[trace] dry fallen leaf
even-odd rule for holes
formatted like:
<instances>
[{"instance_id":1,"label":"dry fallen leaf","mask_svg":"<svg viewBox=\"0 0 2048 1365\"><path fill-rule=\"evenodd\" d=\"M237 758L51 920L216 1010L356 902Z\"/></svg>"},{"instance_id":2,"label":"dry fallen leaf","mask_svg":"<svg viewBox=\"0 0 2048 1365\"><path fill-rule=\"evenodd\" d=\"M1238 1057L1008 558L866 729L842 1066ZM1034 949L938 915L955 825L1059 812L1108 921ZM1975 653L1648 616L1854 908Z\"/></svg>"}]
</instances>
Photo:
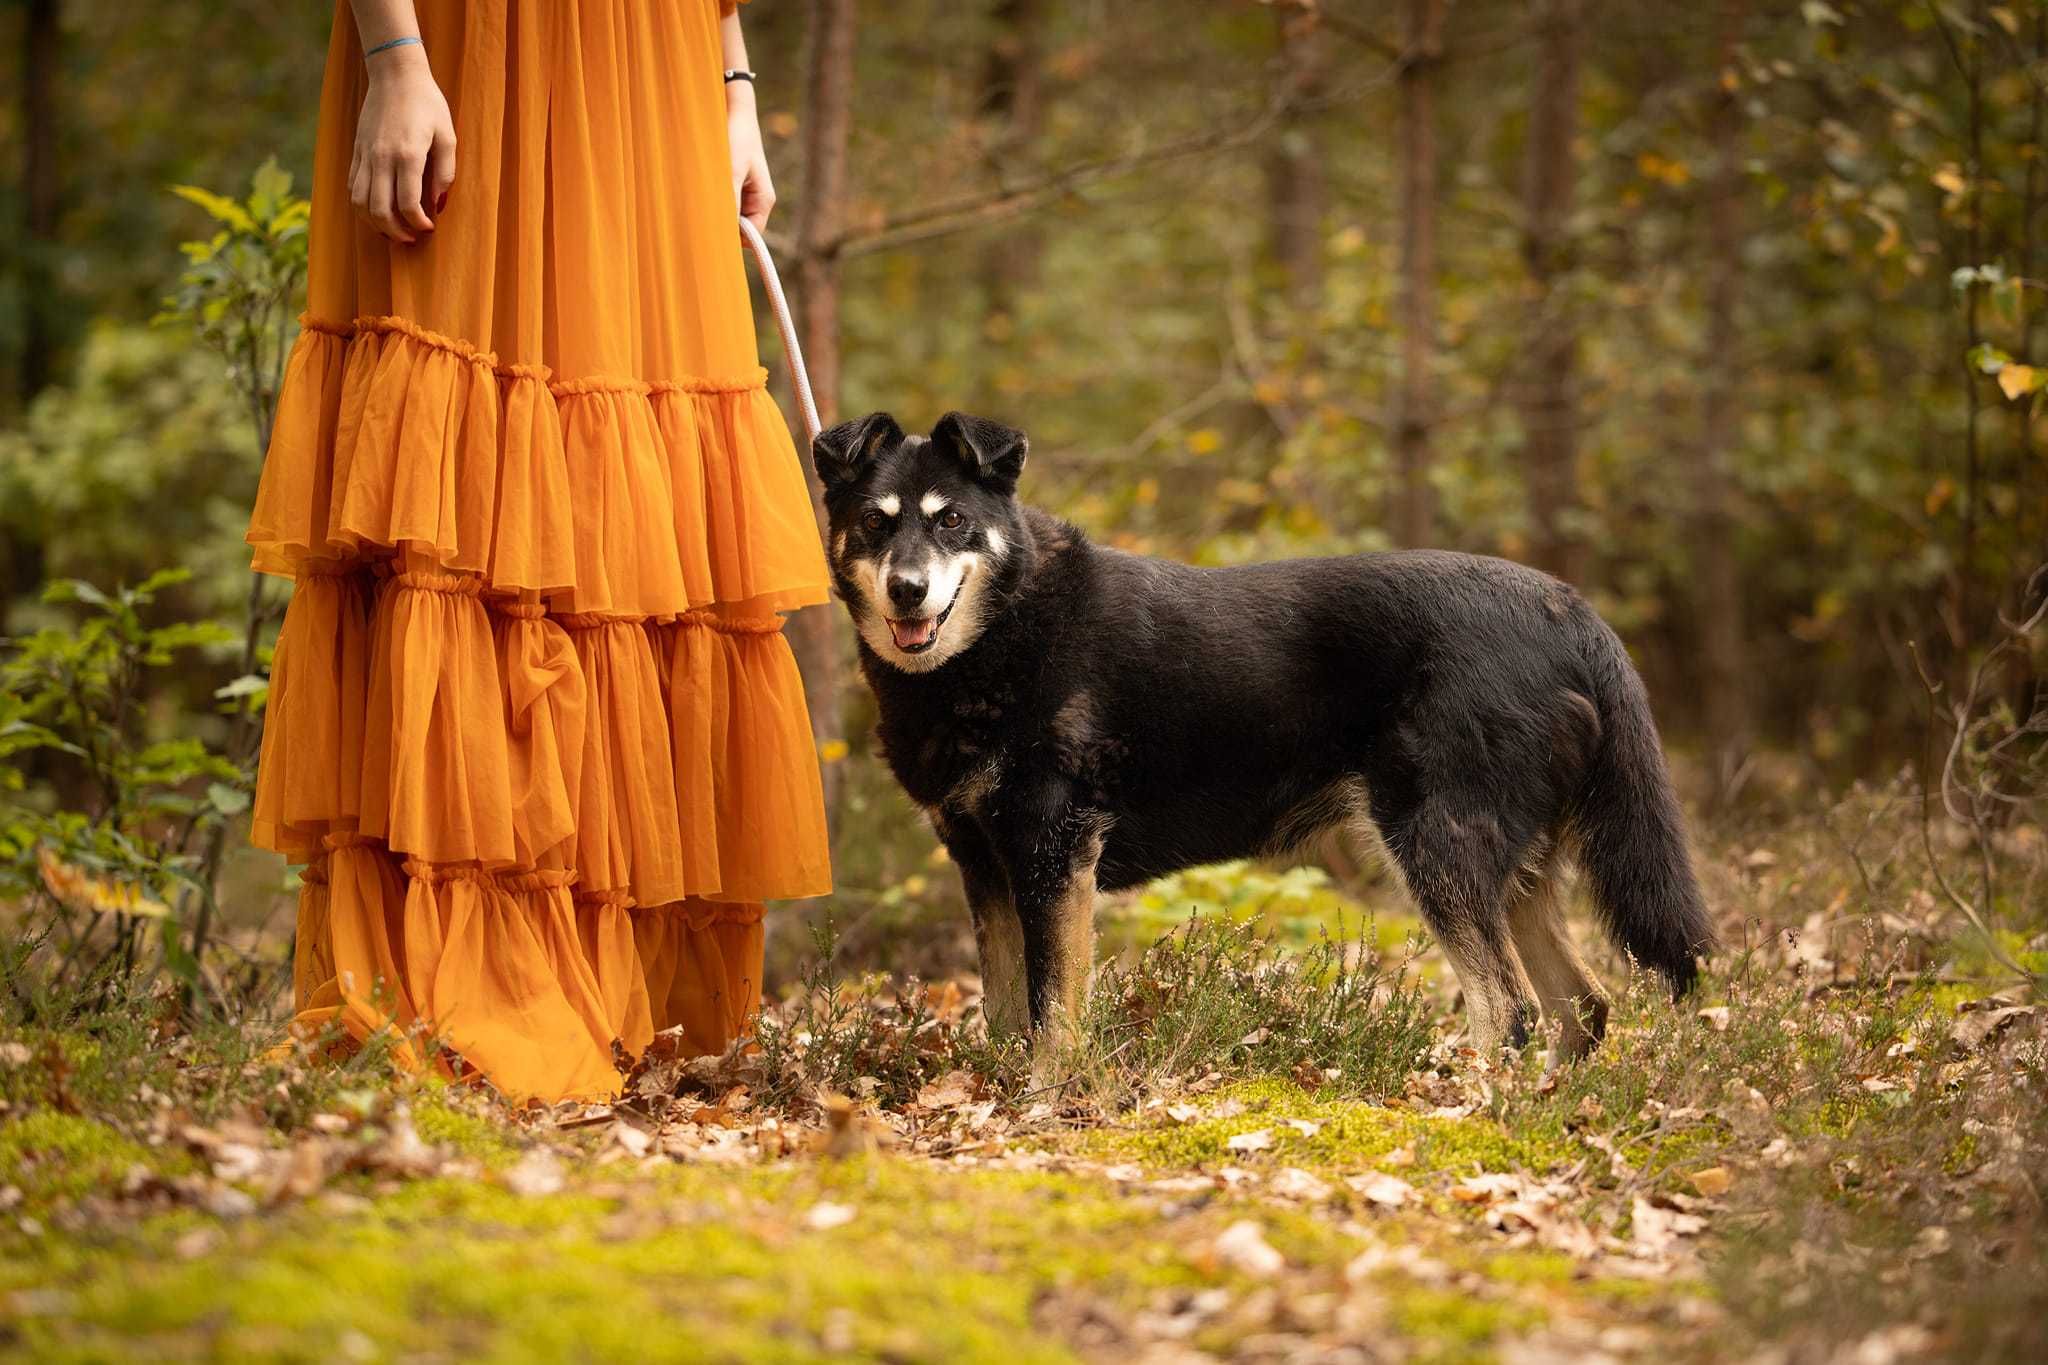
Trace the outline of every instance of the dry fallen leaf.
<instances>
[{"instance_id":1,"label":"dry fallen leaf","mask_svg":"<svg viewBox=\"0 0 2048 1365\"><path fill-rule=\"evenodd\" d=\"M1273 1136L1270 1129L1259 1129L1231 1136L1226 1140L1226 1149L1236 1152L1251 1152L1269 1149L1273 1144Z\"/></svg>"},{"instance_id":2,"label":"dry fallen leaf","mask_svg":"<svg viewBox=\"0 0 2048 1365\"><path fill-rule=\"evenodd\" d=\"M1726 1193L1732 1186L1733 1176L1725 1167L1715 1166L1695 1172L1689 1176L1690 1183L1703 1196L1714 1198Z\"/></svg>"},{"instance_id":3,"label":"dry fallen leaf","mask_svg":"<svg viewBox=\"0 0 2048 1365\"><path fill-rule=\"evenodd\" d=\"M1413 1186L1398 1177L1382 1172L1372 1172L1347 1178L1346 1184L1369 1203L1382 1208L1396 1209L1415 1201L1420 1197Z\"/></svg>"},{"instance_id":4,"label":"dry fallen leaf","mask_svg":"<svg viewBox=\"0 0 2048 1365\"><path fill-rule=\"evenodd\" d=\"M302 1139L293 1146L280 1172L280 1177L271 1194L269 1202L277 1204L308 1198L319 1191L327 1179L327 1161L326 1144L322 1139L309 1137Z\"/></svg>"},{"instance_id":5,"label":"dry fallen leaf","mask_svg":"<svg viewBox=\"0 0 2048 1365\"><path fill-rule=\"evenodd\" d=\"M1270 1278L1285 1269L1285 1257L1267 1242L1258 1222L1247 1219L1233 1223L1215 1241L1211 1249L1218 1261L1239 1273L1256 1278Z\"/></svg>"},{"instance_id":6,"label":"dry fallen leaf","mask_svg":"<svg viewBox=\"0 0 2048 1365\"><path fill-rule=\"evenodd\" d=\"M969 1104L974 1098L975 1077L970 1071L955 1070L922 1087L916 1098L916 1106L928 1109L943 1109Z\"/></svg>"},{"instance_id":7,"label":"dry fallen leaf","mask_svg":"<svg viewBox=\"0 0 2048 1365\"><path fill-rule=\"evenodd\" d=\"M2034 1006L2026 1005L1972 1011L1963 1015L1956 1024L1953 1035L1955 1042L1965 1051L1976 1051L1993 1037L2003 1032L2021 1020L2033 1017L2036 1011Z\"/></svg>"},{"instance_id":8,"label":"dry fallen leaf","mask_svg":"<svg viewBox=\"0 0 2048 1365\"><path fill-rule=\"evenodd\" d=\"M1268 1191L1278 1197L1313 1203L1325 1202L1334 1196L1335 1188L1310 1172L1297 1167L1286 1167L1275 1174L1267 1184Z\"/></svg>"},{"instance_id":9,"label":"dry fallen leaf","mask_svg":"<svg viewBox=\"0 0 2048 1365\"><path fill-rule=\"evenodd\" d=\"M622 1121L614 1124L609 1133L610 1140L632 1157L644 1157L653 1146L653 1138L641 1129Z\"/></svg>"},{"instance_id":10,"label":"dry fallen leaf","mask_svg":"<svg viewBox=\"0 0 2048 1365\"><path fill-rule=\"evenodd\" d=\"M1518 1197L1525 1192L1525 1182L1519 1177L1509 1174L1488 1172L1466 1178L1452 1187L1450 1192L1453 1199L1466 1203L1487 1204L1499 1199Z\"/></svg>"},{"instance_id":11,"label":"dry fallen leaf","mask_svg":"<svg viewBox=\"0 0 2048 1365\"><path fill-rule=\"evenodd\" d=\"M1706 1229L1705 1219L1699 1215L1661 1206L1638 1194L1634 1199L1632 1209L1632 1228L1636 1253L1653 1257L1668 1253L1679 1238L1697 1235Z\"/></svg>"},{"instance_id":12,"label":"dry fallen leaf","mask_svg":"<svg viewBox=\"0 0 2048 1365\"><path fill-rule=\"evenodd\" d=\"M854 1220L858 1212L853 1206L825 1201L812 1206L807 1212L804 1219L805 1226L814 1231L822 1231L840 1227Z\"/></svg>"},{"instance_id":13,"label":"dry fallen leaf","mask_svg":"<svg viewBox=\"0 0 2048 1365\"><path fill-rule=\"evenodd\" d=\"M536 1148L528 1153L502 1174L501 1181L514 1194L524 1197L543 1197L557 1193L564 1188L566 1182L560 1163L552 1153L544 1148Z\"/></svg>"}]
</instances>

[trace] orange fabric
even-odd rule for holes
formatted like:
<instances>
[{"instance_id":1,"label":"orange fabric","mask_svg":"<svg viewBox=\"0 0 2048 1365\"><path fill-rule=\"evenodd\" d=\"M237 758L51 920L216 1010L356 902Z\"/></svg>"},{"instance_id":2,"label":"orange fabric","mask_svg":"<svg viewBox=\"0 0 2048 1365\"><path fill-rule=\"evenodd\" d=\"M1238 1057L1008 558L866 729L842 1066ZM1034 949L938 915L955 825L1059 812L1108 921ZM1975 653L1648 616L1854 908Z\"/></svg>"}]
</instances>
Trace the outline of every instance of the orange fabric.
<instances>
[{"instance_id":1,"label":"orange fabric","mask_svg":"<svg viewBox=\"0 0 2048 1365\"><path fill-rule=\"evenodd\" d=\"M830 882L815 755L800 682L776 612L825 600L827 579L801 467L758 360L728 173L717 1L420 1L425 50L457 122L458 177L434 231L412 246L391 244L354 218L344 184L366 77L348 5L337 5L316 153L309 298L248 534L256 568L298 581L278 642L253 820L255 840L309 866L302 895L295 977L302 1029L337 1024L356 1041L395 1027L402 1061L419 1066L443 1048L514 1098L601 1098L618 1090L614 1045L637 1052L659 1028L683 1025L694 1048L720 1049L758 1006L763 900L824 894Z\"/></svg>"}]
</instances>

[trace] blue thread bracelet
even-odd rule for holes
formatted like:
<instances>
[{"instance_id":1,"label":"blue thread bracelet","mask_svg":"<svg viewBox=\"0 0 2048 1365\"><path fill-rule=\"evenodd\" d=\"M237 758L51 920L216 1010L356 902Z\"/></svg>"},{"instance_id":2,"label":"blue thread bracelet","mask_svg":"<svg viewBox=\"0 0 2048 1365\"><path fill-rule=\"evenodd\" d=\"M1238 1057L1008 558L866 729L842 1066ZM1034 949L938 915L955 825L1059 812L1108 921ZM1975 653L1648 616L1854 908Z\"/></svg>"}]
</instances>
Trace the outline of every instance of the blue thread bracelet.
<instances>
[{"instance_id":1,"label":"blue thread bracelet","mask_svg":"<svg viewBox=\"0 0 2048 1365\"><path fill-rule=\"evenodd\" d=\"M366 50L364 54L365 59L390 49L410 45L422 45L422 39L417 36L406 36L393 39Z\"/></svg>"}]
</instances>

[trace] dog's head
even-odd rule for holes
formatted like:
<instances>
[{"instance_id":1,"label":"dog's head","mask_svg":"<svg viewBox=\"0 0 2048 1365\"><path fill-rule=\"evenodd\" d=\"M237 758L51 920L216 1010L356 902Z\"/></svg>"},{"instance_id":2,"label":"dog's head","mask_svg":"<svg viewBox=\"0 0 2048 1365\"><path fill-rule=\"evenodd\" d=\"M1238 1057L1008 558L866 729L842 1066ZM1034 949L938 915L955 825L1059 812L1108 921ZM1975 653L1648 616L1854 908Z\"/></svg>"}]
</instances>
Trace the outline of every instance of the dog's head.
<instances>
[{"instance_id":1,"label":"dog's head","mask_svg":"<svg viewBox=\"0 0 2048 1365\"><path fill-rule=\"evenodd\" d=\"M1023 433L981 418L949 412L927 436L906 435L887 413L875 413L820 433L813 443L813 461L825 490L830 564L836 585L864 641L879 659L905 672L930 672L969 647L982 631L1024 529L1015 490L1029 446Z\"/></svg>"}]
</instances>

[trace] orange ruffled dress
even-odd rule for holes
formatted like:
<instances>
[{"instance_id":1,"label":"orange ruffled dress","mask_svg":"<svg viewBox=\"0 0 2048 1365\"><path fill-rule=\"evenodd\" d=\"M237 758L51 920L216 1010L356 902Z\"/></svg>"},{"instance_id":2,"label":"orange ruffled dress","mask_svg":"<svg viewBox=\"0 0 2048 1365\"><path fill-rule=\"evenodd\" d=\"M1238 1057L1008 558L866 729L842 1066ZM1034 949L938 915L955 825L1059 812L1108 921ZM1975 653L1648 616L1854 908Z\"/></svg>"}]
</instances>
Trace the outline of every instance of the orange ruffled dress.
<instances>
[{"instance_id":1,"label":"orange ruffled dress","mask_svg":"<svg viewBox=\"0 0 2048 1365\"><path fill-rule=\"evenodd\" d=\"M457 126L457 177L434 232L394 245L354 218L345 184L367 75L346 0L338 8L323 87L315 170L309 310L291 358L248 537L257 569L297 581L277 647L254 809L254 838L306 867L296 946L297 1027L314 1031L338 1020L356 1040L397 1025L401 1057L418 1065L427 1034L513 1098L601 1098L619 1090L615 1045L637 1054L657 1030L680 1024L697 1051L720 1049L758 1004L763 901L826 893L829 870L815 749L780 611L825 600L827 578L801 467L759 362L732 197L716 0L419 0L420 36Z\"/></svg>"}]
</instances>

